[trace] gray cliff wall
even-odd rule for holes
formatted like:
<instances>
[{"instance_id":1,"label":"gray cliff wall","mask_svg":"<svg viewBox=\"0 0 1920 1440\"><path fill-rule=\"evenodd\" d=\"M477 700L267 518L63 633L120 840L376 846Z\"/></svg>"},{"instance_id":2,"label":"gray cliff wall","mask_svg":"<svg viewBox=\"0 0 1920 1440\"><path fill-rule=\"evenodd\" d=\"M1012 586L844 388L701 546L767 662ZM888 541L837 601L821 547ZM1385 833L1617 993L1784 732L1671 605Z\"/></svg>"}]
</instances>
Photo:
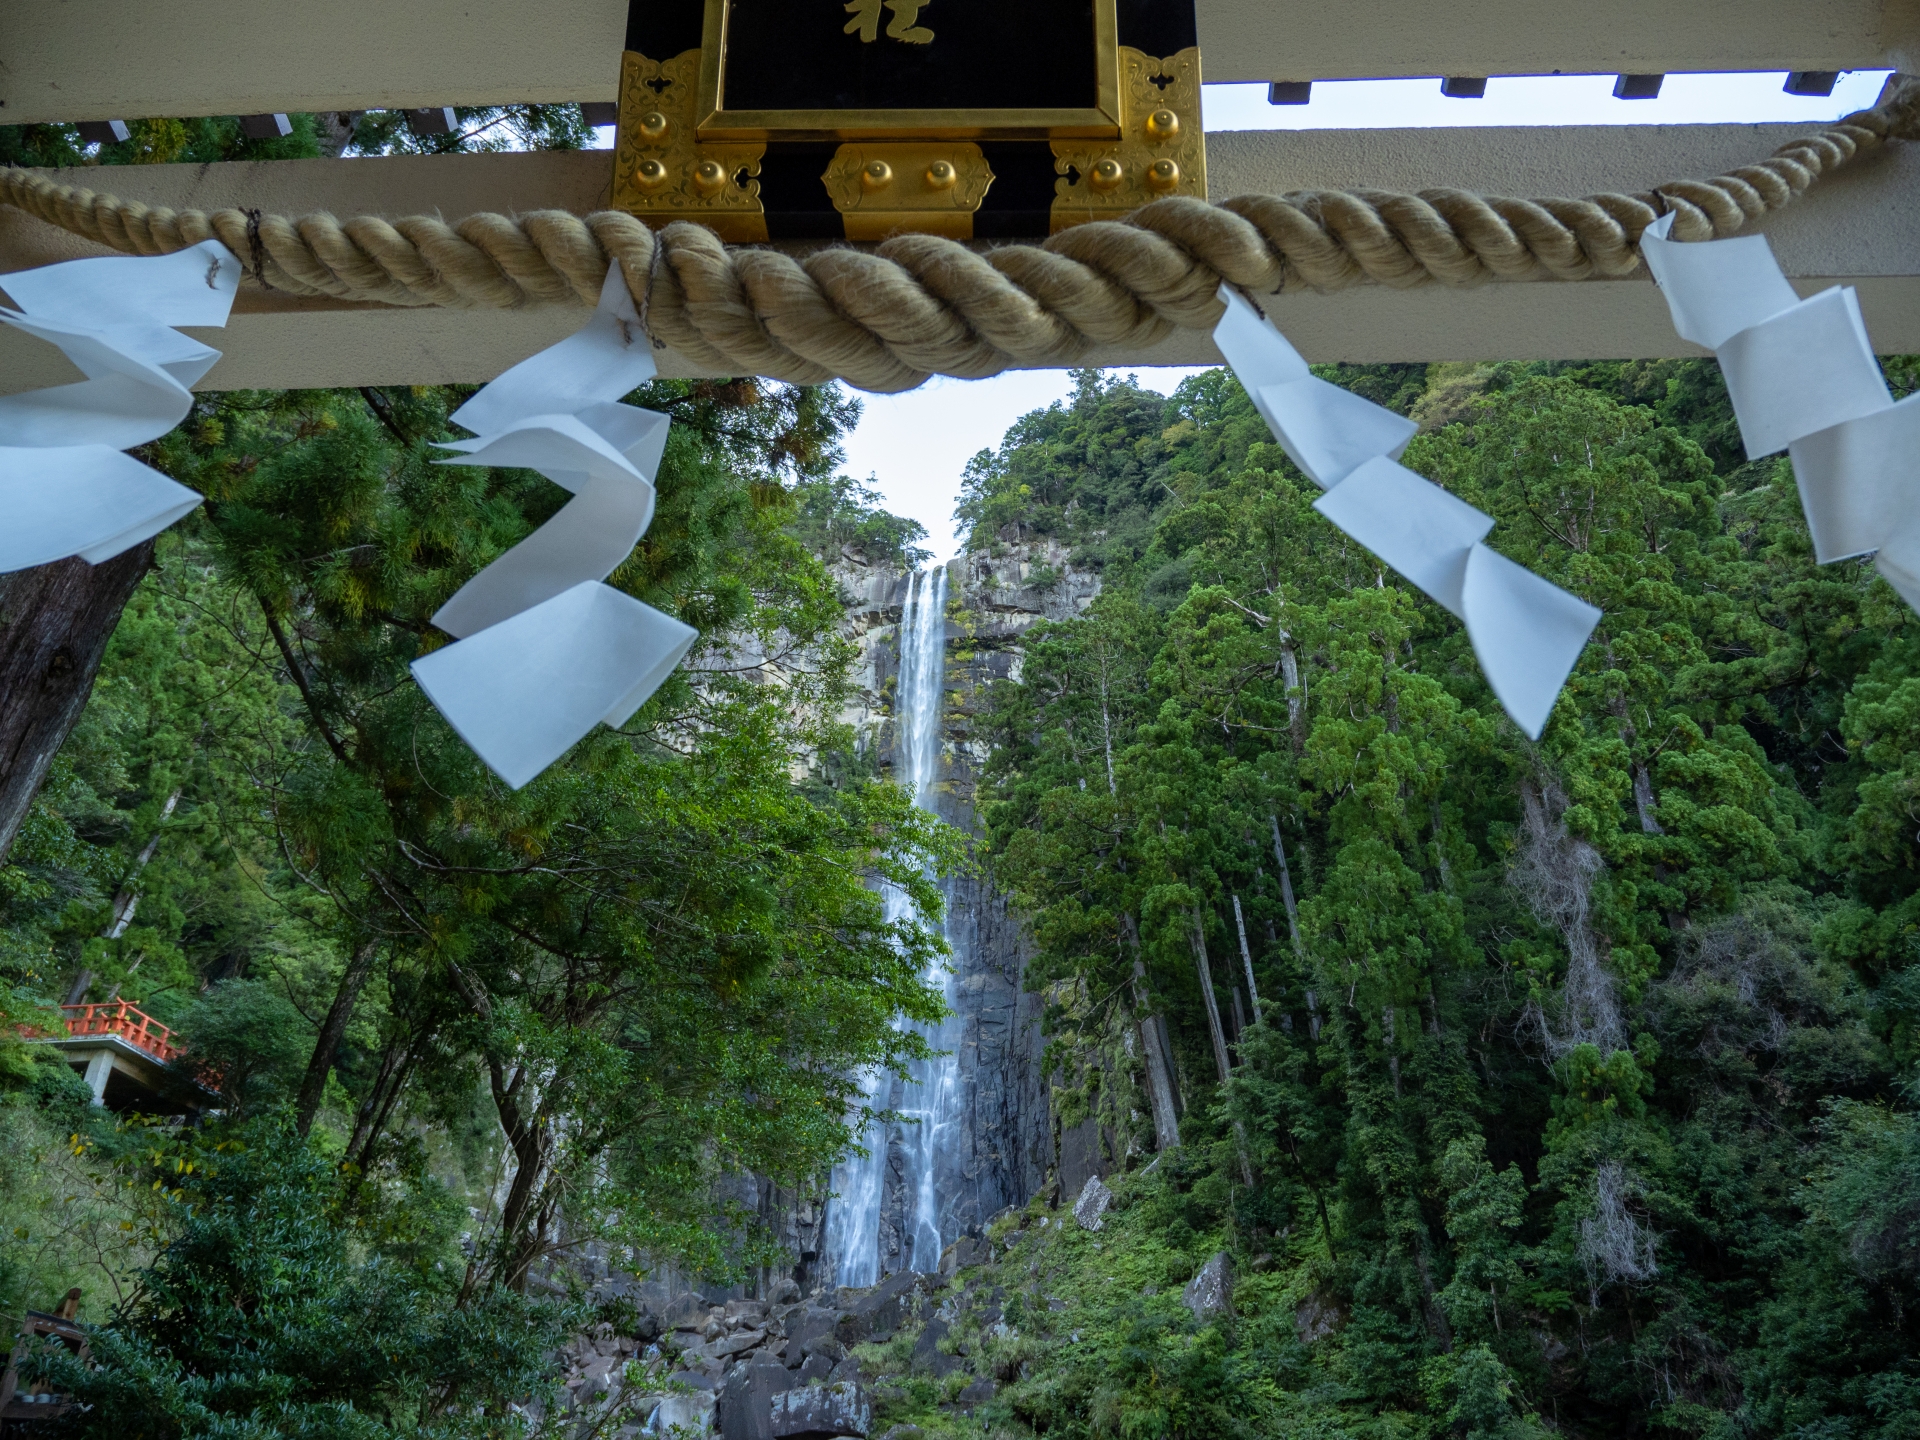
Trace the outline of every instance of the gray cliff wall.
<instances>
[{"instance_id":1,"label":"gray cliff wall","mask_svg":"<svg viewBox=\"0 0 1920 1440\"><path fill-rule=\"evenodd\" d=\"M1022 1205L1041 1189L1057 1160L1047 1084L1042 1075L1041 997L1026 993L1022 979L1028 952L1023 927L1003 896L983 877L961 877L946 887L956 1009L963 1025L959 1057L964 1111L970 1117L963 1139L942 1156L937 1188L944 1198L943 1234L967 1234L1010 1205ZM1018 676L1021 636L1036 622L1081 614L1099 590L1097 577L1068 568L1065 549L1047 542L967 555L949 564L946 688L938 814L960 828L977 832L973 799L988 747L976 724L993 680ZM847 561L833 567L848 600L848 631L860 647L856 698L843 717L857 729L883 774L891 771L899 648L898 629L908 578L902 571ZM906 1265L904 1157L891 1143L881 1242L883 1273Z\"/></svg>"},{"instance_id":2,"label":"gray cliff wall","mask_svg":"<svg viewBox=\"0 0 1920 1440\"><path fill-rule=\"evenodd\" d=\"M977 1230L1001 1210L1030 1201L1056 1172L1078 1192L1088 1125L1077 1123L1057 1138L1052 1091L1042 1072L1044 999L1023 988L1028 942L1020 919L984 877L961 877L948 883L948 930L961 1028L959 1067L966 1126L944 1156L936 1185L946 1204L942 1233L953 1237ZM946 690L938 813L952 824L975 832L975 786L989 747L976 728L992 681L1019 675L1021 639L1034 623L1080 615L1100 589L1097 577L1069 568L1064 548L1045 541L968 555L949 565ZM662 1266L637 1279L599 1245L589 1246L574 1266L599 1295L622 1294L660 1308L691 1291L712 1302L775 1297L791 1279L809 1295L832 1283L821 1262L827 1209L816 1196L797 1194L758 1176L736 1174L724 1186L724 1198L757 1213L797 1260L792 1270L764 1269L742 1285L722 1287ZM892 773L900 623L909 577L899 569L844 556L830 565L846 603L845 633L858 647L853 693L842 716L883 775ZM881 1138L890 1159L881 1224L881 1272L888 1275L907 1267L906 1162L897 1135Z\"/></svg>"}]
</instances>

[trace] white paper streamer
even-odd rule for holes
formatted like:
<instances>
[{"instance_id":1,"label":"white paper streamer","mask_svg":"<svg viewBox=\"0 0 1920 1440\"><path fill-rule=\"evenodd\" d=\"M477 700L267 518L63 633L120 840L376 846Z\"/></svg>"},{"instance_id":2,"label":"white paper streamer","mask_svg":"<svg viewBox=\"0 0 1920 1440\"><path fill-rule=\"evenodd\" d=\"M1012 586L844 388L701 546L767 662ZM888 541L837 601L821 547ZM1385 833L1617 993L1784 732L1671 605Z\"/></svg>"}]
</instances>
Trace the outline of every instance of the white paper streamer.
<instances>
[{"instance_id":1,"label":"white paper streamer","mask_svg":"<svg viewBox=\"0 0 1920 1440\"><path fill-rule=\"evenodd\" d=\"M165 528L192 510L202 497L120 451L157 438L176 426L192 406L190 387L220 358L220 353L170 327L226 325L242 268L221 243L211 240L165 257L102 257L0 275L0 285L19 309L0 308L0 321L58 346L87 378L79 382L0 398L0 573L76 556L98 564Z\"/></svg>"},{"instance_id":2,"label":"white paper streamer","mask_svg":"<svg viewBox=\"0 0 1920 1440\"><path fill-rule=\"evenodd\" d=\"M1306 363L1266 317L1228 286L1219 292L1228 309L1214 331L1215 341L1281 446L1303 472L1328 491L1314 507L1462 621L1492 690L1527 736L1537 738L1601 611L1481 544L1494 519L1396 463L1418 428L1415 423L1311 375Z\"/></svg>"},{"instance_id":3,"label":"white paper streamer","mask_svg":"<svg viewBox=\"0 0 1920 1440\"><path fill-rule=\"evenodd\" d=\"M530 781L599 723L620 726L660 686L697 638L696 630L600 582L627 558L653 516L656 475L670 426L668 417L614 402L656 373L654 361L617 261L610 268L595 315L581 331L510 369L477 393L450 418L478 435L444 446L464 453L441 462L534 468L575 495L556 516L469 581L432 617L456 642L413 663L416 680L453 727L495 772L515 790Z\"/></svg>"},{"instance_id":4,"label":"white paper streamer","mask_svg":"<svg viewBox=\"0 0 1920 1440\"><path fill-rule=\"evenodd\" d=\"M1667 300L1679 334L1717 352L1750 460L1786 448L1791 458L1817 559L1821 564L1876 552L1876 568L1913 607L1920 609L1920 407L1920 395L1894 403L1871 347L1853 288L1836 286L1803 301L1788 283L1764 237L1684 243L1671 240L1671 214L1650 225L1641 239L1641 252Z\"/></svg>"}]
</instances>

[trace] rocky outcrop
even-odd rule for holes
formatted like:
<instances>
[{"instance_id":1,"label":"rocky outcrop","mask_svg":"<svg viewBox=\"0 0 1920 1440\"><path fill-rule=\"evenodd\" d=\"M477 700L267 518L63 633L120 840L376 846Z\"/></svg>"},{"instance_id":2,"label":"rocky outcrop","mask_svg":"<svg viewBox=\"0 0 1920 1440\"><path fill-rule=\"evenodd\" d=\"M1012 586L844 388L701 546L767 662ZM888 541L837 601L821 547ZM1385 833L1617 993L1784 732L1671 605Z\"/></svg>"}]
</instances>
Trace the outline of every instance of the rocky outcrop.
<instances>
[{"instance_id":1,"label":"rocky outcrop","mask_svg":"<svg viewBox=\"0 0 1920 1440\"><path fill-rule=\"evenodd\" d=\"M1182 1301L1198 1321L1204 1323L1214 1317L1232 1314L1234 1278L1232 1259L1226 1251L1215 1253L1186 1285L1182 1295Z\"/></svg>"},{"instance_id":2,"label":"rocky outcrop","mask_svg":"<svg viewBox=\"0 0 1920 1440\"><path fill-rule=\"evenodd\" d=\"M832 1437L866 1437L870 1432L872 1408L864 1388L855 1384L843 1382L837 1384L800 1387L775 1396L773 1402L771 1432L773 1440L828 1440Z\"/></svg>"},{"instance_id":3,"label":"rocky outcrop","mask_svg":"<svg viewBox=\"0 0 1920 1440\"><path fill-rule=\"evenodd\" d=\"M1088 1177L1074 1205L1073 1214L1076 1223L1085 1230L1099 1232L1104 1226L1106 1212L1112 1201L1112 1193L1097 1174Z\"/></svg>"},{"instance_id":4,"label":"rocky outcrop","mask_svg":"<svg viewBox=\"0 0 1920 1440\"><path fill-rule=\"evenodd\" d=\"M708 1305L687 1291L667 1303L664 1315L641 1306L634 1335L616 1335L608 1324L574 1337L561 1355L561 1413L577 1421L573 1433L596 1432L625 1440L637 1434L719 1436L724 1440L860 1440L871 1432L873 1405L850 1346L884 1340L925 1320L944 1278L911 1274L893 1275L877 1287L778 1305L744 1298Z\"/></svg>"}]
</instances>

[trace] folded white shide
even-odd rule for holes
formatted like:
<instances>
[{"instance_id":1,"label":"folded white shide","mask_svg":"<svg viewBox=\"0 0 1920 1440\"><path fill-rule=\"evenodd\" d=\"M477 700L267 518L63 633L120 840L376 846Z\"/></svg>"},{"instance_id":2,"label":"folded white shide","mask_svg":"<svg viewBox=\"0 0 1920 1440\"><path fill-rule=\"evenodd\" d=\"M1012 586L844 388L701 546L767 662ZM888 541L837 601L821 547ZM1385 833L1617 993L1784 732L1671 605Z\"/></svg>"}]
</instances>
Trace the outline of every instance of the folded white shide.
<instances>
[{"instance_id":1,"label":"folded white shide","mask_svg":"<svg viewBox=\"0 0 1920 1440\"><path fill-rule=\"evenodd\" d=\"M670 424L667 416L616 402L657 371L619 264L610 267L595 314L581 331L499 375L450 417L477 437L445 446L464 453L441 462L533 468L575 495L552 519L469 581L432 618L459 641L416 660L411 669L424 692L476 753L513 789L525 785L598 724L624 723L673 671L698 636L693 628L600 582L628 557L653 517L656 475Z\"/></svg>"},{"instance_id":2,"label":"folded white shide","mask_svg":"<svg viewBox=\"0 0 1920 1440\"><path fill-rule=\"evenodd\" d=\"M0 276L0 284L17 309L0 308L0 321L58 346L87 379L0 399L0 574L76 556L99 564L157 533L192 511L202 497L122 451L163 436L185 417L193 404L190 389L221 356L172 326L224 327L238 287L241 266L223 244L211 240L163 257L105 257L72 261Z\"/></svg>"},{"instance_id":3,"label":"folded white shide","mask_svg":"<svg viewBox=\"0 0 1920 1440\"><path fill-rule=\"evenodd\" d=\"M1764 236L1684 243L1670 239L1671 215L1650 226L1641 239L1641 252L1666 297L1678 334L1717 353L1750 461L1786 448L1790 456L1818 562L1826 563L1873 553L1877 570L1916 610L1920 603L1920 394L1894 403L1872 350L1853 288L1832 287L1803 301L1787 281Z\"/></svg>"},{"instance_id":4,"label":"folded white shide","mask_svg":"<svg viewBox=\"0 0 1920 1440\"><path fill-rule=\"evenodd\" d=\"M1541 578L1482 543L1494 519L1396 462L1419 427L1414 422L1312 375L1306 363L1268 318L1228 285L1221 287L1226 312L1214 331L1214 340L1282 448L1304 473L1327 492L1314 508L1462 621L1494 694L1525 734L1537 739L1601 611Z\"/></svg>"}]
</instances>

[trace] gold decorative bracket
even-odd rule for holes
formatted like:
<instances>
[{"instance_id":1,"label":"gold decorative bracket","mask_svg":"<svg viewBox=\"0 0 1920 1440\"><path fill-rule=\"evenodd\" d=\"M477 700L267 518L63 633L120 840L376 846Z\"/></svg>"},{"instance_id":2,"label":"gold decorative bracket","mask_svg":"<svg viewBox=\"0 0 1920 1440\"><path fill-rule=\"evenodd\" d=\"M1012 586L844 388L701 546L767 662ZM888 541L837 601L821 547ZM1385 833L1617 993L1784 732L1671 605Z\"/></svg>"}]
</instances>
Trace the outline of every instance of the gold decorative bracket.
<instances>
[{"instance_id":1,"label":"gold decorative bracket","mask_svg":"<svg viewBox=\"0 0 1920 1440\"><path fill-rule=\"evenodd\" d=\"M769 237L758 179L765 143L700 143L695 133L701 53L697 48L661 62L631 51L623 55L612 203L656 228L675 220L691 220L707 226L724 240L735 243L765 242Z\"/></svg>"},{"instance_id":2,"label":"gold decorative bracket","mask_svg":"<svg viewBox=\"0 0 1920 1440\"><path fill-rule=\"evenodd\" d=\"M1050 210L1053 233L1092 220L1117 219L1151 200L1174 194L1206 197L1205 150L1201 119L1201 71L1199 50L1191 47L1161 59L1127 47L1120 47L1121 138L1117 143L1056 140L1052 145L1057 175L1056 197Z\"/></svg>"},{"instance_id":3,"label":"gold decorative bracket","mask_svg":"<svg viewBox=\"0 0 1920 1440\"><path fill-rule=\"evenodd\" d=\"M842 144L836 151L821 179L841 216L847 240L876 242L898 232L931 234L962 240L973 238L973 218L995 178L979 146L968 142L929 141L915 142Z\"/></svg>"}]
</instances>

